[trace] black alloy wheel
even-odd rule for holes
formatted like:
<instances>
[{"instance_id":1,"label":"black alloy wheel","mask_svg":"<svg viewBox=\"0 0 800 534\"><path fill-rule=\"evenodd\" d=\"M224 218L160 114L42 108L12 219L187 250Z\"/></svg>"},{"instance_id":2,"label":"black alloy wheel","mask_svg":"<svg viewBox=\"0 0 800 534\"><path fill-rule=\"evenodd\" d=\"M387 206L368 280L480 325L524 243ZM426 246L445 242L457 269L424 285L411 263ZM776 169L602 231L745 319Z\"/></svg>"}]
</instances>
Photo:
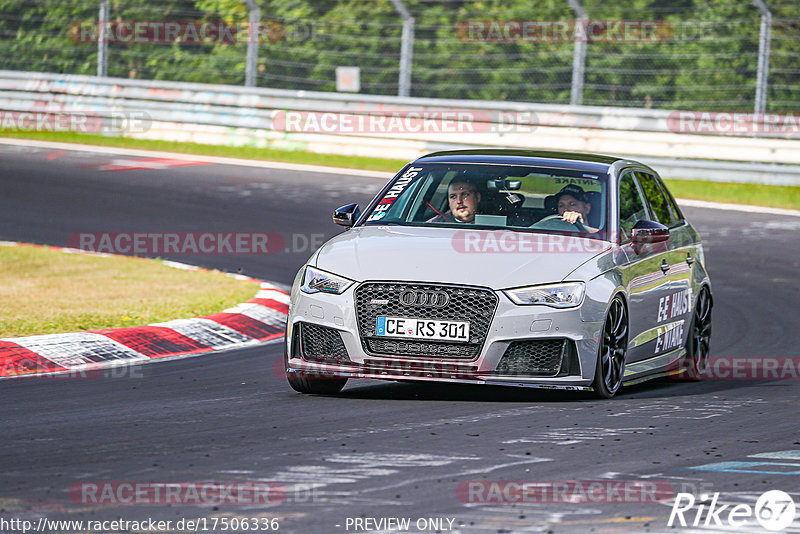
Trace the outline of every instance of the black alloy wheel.
<instances>
[{"instance_id":1,"label":"black alloy wheel","mask_svg":"<svg viewBox=\"0 0 800 534\"><path fill-rule=\"evenodd\" d=\"M625 367L625 356L627 351L629 330L628 325L627 310L621 297L615 296L611 303L603 326L601 338L597 365L593 387L595 394L601 398L610 398L614 396L621 386Z\"/></svg>"},{"instance_id":2,"label":"black alloy wheel","mask_svg":"<svg viewBox=\"0 0 800 534\"><path fill-rule=\"evenodd\" d=\"M687 378L699 381L709 364L710 342L712 327L711 317L712 301L709 290L703 286L698 296L695 304L694 311L686 343L685 369Z\"/></svg>"}]
</instances>

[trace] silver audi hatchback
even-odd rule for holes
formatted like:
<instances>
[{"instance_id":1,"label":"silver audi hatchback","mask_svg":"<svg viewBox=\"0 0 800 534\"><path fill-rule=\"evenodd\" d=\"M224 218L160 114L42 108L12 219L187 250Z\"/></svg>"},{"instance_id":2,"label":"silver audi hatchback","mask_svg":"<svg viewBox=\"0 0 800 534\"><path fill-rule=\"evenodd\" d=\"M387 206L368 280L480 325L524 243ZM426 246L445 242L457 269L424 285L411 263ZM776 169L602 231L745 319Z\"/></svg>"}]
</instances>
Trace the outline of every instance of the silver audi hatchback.
<instances>
[{"instance_id":1,"label":"silver audi hatchback","mask_svg":"<svg viewBox=\"0 0 800 534\"><path fill-rule=\"evenodd\" d=\"M354 203L334 210L334 222L348 228L316 251L298 273L292 288L285 342L286 373L291 387L302 393L338 393L351 378L484 384L592 391L602 398L612 397L622 385L670 374L698 378L708 362L713 297L700 239L657 173L646 165L626 159L588 154L507 150L470 150L432 153L407 164L362 211Z\"/></svg>"}]
</instances>

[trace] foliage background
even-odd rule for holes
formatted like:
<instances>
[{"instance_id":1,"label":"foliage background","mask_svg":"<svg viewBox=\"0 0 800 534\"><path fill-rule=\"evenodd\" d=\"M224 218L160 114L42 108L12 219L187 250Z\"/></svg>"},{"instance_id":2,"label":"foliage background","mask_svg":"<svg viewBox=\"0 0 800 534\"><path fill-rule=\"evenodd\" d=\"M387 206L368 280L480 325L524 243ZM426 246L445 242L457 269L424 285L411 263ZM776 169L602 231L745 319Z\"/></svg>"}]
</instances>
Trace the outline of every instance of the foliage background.
<instances>
[{"instance_id":1,"label":"foliage background","mask_svg":"<svg viewBox=\"0 0 800 534\"><path fill-rule=\"evenodd\" d=\"M660 42L589 42L587 48L583 104L676 109L715 109L753 111L760 16L749 0L677 0L669 2L644 0L583 0L589 19L661 21L674 31L670 37ZM565 0L404 1L416 21L411 96L466 99L502 100L569 104L573 42L473 42L462 40L457 24L471 20L575 20ZM397 95L402 20L388 0L256 0L262 11L261 20L281 24L280 38L259 44L257 86L334 92L336 66L360 66L362 94ZM69 30L75 22L97 20L99 0L0 0L0 65L3 69L85 74L96 74L97 44L72 41ZM240 85L244 83L246 43L192 43L110 43L108 76ZM800 4L781 0L769 3L773 16L768 101L768 111L790 111L800 109ZM247 8L242 0L111 0L110 19L120 21L247 21Z\"/></svg>"}]
</instances>

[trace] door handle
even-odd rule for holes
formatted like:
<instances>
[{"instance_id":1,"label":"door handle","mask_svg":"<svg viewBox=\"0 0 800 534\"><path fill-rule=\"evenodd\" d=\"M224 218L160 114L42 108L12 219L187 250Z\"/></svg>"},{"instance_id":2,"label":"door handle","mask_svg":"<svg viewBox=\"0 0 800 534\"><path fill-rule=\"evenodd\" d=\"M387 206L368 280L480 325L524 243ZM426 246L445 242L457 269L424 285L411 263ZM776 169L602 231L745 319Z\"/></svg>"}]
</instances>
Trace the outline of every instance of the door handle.
<instances>
[{"instance_id":1,"label":"door handle","mask_svg":"<svg viewBox=\"0 0 800 534\"><path fill-rule=\"evenodd\" d=\"M670 269L670 265L665 261L667 260L662 260L662 263L660 267L663 273L666 274L667 274Z\"/></svg>"}]
</instances>

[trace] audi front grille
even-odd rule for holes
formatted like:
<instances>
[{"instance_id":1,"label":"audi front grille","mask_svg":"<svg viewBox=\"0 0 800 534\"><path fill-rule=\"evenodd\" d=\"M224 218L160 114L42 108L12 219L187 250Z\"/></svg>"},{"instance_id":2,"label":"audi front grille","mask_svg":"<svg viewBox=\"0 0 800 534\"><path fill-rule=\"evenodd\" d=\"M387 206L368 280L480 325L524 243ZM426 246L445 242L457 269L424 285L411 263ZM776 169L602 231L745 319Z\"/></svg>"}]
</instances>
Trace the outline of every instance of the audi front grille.
<instances>
[{"instance_id":1,"label":"audi front grille","mask_svg":"<svg viewBox=\"0 0 800 534\"><path fill-rule=\"evenodd\" d=\"M498 303L497 295L491 289L456 285L389 282L364 282L355 290L357 320L363 349L367 354L381 356L471 360L478 357L483 346ZM445 320L466 321L470 323L470 338L468 342L413 339L400 339L376 335L377 316L391 316L427 320Z\"/></svg>"}]
</instances>

